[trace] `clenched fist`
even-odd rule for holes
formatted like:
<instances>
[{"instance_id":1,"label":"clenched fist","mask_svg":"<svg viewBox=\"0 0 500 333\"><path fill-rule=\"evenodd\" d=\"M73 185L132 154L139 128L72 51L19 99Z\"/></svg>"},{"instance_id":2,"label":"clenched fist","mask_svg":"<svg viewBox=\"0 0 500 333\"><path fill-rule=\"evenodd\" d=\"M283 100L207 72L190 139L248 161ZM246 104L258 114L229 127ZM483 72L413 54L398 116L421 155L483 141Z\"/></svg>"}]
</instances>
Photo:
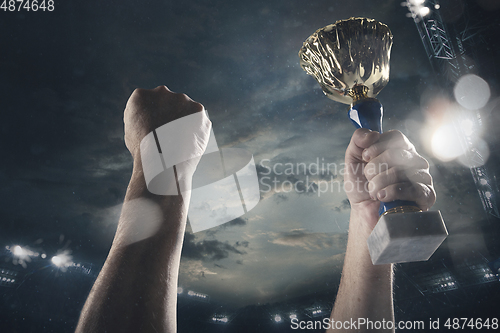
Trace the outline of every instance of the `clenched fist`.
<instances>
[{"instance_id":1,"label":"clenched fist","mask_svg":"<svg viewBox=\"0 0 500 333\"><path fill-rule=\"evenodd\" d=\"M172 92L165 86L159 86L153 90L139 89L134 90L127 103L124 113L125 135L125 143L135 160L140 146L141 140L152 131L165 124L191 114L205 110L203 105L194 101L184 94L180 94Z\"/></svg>"},{"instance_id":2,"label":"clenched fist","mask_svg":"<svg viewBox=\"0 0 500 333\"><path fill-rule=\"evenodd\" d=\"M368 210L369 215L378 218L378 211L380 202L390 202L396 200L403 200L414 201L424 211L428 210L435 202L436 196L427 160L417 153L413 144L401 132L393 130L381 133L362 128L355 131L352 137L345 156L346 170L344 178L347 195L353 209L359 209ZM372 229L374 224L370 222Z\"/></svg>"}]
</instances>

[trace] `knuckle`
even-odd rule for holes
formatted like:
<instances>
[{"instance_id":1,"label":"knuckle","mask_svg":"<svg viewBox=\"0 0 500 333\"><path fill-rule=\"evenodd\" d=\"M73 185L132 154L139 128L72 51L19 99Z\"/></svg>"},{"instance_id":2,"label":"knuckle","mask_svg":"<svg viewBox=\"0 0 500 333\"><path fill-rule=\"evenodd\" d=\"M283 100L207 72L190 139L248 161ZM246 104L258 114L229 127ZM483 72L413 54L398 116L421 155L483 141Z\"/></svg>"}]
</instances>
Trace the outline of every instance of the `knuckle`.
<instances>
[{"instance_id":1,"label":"knuckle","mask_svg":"<svg viewBox=\"0 0 500 333\"><path fill-rule=\"evenodd\" d=\"M365 128L359 128L355 130L354 133L355 136L363 136L370 132L370 130Z\"/></svg>"},{"instance_id":2,"label":"knuckle","mask_svg":"<svg viewBox=\"0 0 500 333\"><path fill-rule=\"evenodd\" d=\"M131 95L131 98L138 99L142 99L147 91L148 90L141 88L135 88Z\"/></svg>"},{"instance_id":3,"label":"knuckle","mask_svg":"<svg viewBox=\"0 0 500 333\"><path fill-rule=\"evenodd\" d=\"M161 85L157 87L154 90L170 92L170 90L165 85Z\"/></svg>"},{"instance_id":4,"label":"knuckle","mask_svg":"<svg viewBox=\"0 0 500 333\"><path fill-rule=\"evenodd\" d=\"M423 169L429 169L430 166L428 160L421 156L422 155L417 155L419 156L419 162L422 166Z\"/></svg>"},{"instance_id":5,"label":"knuckle","mask_svg":"<svg viewBox=\"0 0 500 333\"><path fill-rule=\"evenodd\" d=\"M426 184L427 185L432 185L433 181L432 177L429 173L425 171L421 171L420 174L420 175L422 179L422 183Z\"/></svg>"},{"instance_id":6,"label":"knuckle","mask_svg":"<svg viewBox=\"0 0 500 333\"><path fill-rule=\"evenodd\" d=\"M204 107L201 103L193 101L193 104L194 108L198 109L199 111L204 110Z\"/></svg>"},{"instance_id":7,"label":"knuckle","mask_svg":"<svg viewBox=\"0 0 500 333\"><path fill-rule=\"evenodd\" d=\"M134 90L132 94L137 94L135 95L143 93L145 90L146 89L141 88L138 88L134 89Z\"/></svg>"},{"instance_id":8,"label":"knuckle","mask_svg":"<svg viewBox=\"0 0 500 333\"><path fill-rule=\"evenodd\" d=\"M190 101L191 101L191 99L187 94L183 93L177 93L176 95L179 99L181 101L185 101L183 102Z\"/></svg>"},{"instance_id":9,"label":"knuckle","mask_svg":"<svg viewBox=\"0 0 500 333\"><path fill-rule=\"evenodd\" d=\"M391 130L390 129L391 136L399 140L402 140L406 138L402 132L398 130L393 130L395 129Z\"/></svg>"}]
</instances>

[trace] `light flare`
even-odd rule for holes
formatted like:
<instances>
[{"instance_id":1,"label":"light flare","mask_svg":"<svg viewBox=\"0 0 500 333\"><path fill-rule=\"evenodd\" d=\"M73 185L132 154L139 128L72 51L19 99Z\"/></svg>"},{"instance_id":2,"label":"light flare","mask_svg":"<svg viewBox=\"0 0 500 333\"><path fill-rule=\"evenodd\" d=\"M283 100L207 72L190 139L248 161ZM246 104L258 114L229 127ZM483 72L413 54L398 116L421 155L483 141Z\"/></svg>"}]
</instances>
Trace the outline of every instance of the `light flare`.
<instances>
[{"instance_id":1,"label":"light flare","mask_svg":"<svg viewBox=\"0 0 500 333\"><path fill-rule=\"evenodd\" d=\"M438 128L433 134L431 143L432 151L435 157L442 161L450 161L464 154L465 152L460 142L460 137L455 129L452 124L445 124Z\"/></svg>"},{"instance_id":2,"label":"light flare","mask_svg":"<svg viewBox=\"0 0 500 333\"><path fill-rule=\"evenodd\" d=\"M51 258L51 262L57 267L63 269L63 272L67 267L75 265L74 264L72 260L72 256L70 255L71 251L69 250L63 250Z\"/></svg>"},{"instance_id":3,"label":"light flare","mask_svg":"<svg viewBox=\"0 0 500 333\"><path fill-rule=\"evenodd\" d=\"M454 96L457 102L463 107L470 110L477 110L483 108L487 104L489 100L491 95L491 91L489 86L487 82L479 76L472 74L468 74L461 77L456 84L454 88Z\"/></svg>"}]
</instances>

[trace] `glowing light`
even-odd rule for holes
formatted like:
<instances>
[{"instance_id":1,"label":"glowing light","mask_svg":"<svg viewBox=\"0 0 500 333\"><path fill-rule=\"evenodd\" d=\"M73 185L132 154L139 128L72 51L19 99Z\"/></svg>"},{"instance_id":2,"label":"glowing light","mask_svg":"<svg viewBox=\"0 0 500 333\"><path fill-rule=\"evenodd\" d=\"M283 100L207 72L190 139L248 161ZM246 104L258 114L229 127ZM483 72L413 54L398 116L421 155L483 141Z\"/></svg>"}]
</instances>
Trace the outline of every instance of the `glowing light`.
<instances>
[{"instance_id":1,"label":"glowing light","mask_svg":"<svg viewBox=\"0 0 500 333\"><path fill-rule=\"evenodd\" d=\"M440 5L438 4L437 4L433 7L437 10L441 9L440 8Z\"/></svg>"},{"instance_id":2,"label":"glowing light","mask_svg":"<svg viewBox=\"0 0 500 333\"><path fill-rule=\"evenodd\" d=\"M15 256L22 257L27 255L27 253L21 246L17 245L13 248L12 252Z\"/></svg>"},{"instance_id":3,"label":"glowing light","mask_svg":"<svg viewBox=\"0 0 500 333\"><path fill-rule=\"evenodd\" d=\"M487 198L491 198L492 196L491 192L487 191L486 193L485 191L485 195Z\"/></svg>"},{"instance_id":4,"label":"glowing light","mask_svg":"<svg viewBox=\"0 0 500 333\"><path fill-rule=\"evenodd\" d=\"M7 245L6 249L10 251L14 257L12 262L16 265L20 265L24 268L26 268L28 262L31 262L31 256L35 256L35 252L34 252L27 248L24 248L18 245L14 245L16 246L8 247Z\"/></svg>"},{"instance_id":5,"label":"glowing light","mask_svg":"<svg viewBox=\"0 0 500 333\"><path fill-rule=\"evenodd\" d=\"M51 260L53 264L55 264L57 266L62 266L63 260L62 258L58 256L53 256Z\"/></svg>"},{"instance_id":6,"label":"glowing light","mask_svg":"<svg viewBox=\"0 0 500 333\"><path fill-rule=\"evenodd\" d=\"M422 17L426 16L430 14L430 9L427 7L423 7L419 8L419 13Z\"/></svg>"},{"instance_id":7,"label":"glowing light","mask_svg":"<svg viewBox=\"0 0 500 333\"><path fill-rule=\"evenodd\" d=\"M481 185L487 185L487 181L485 179L481 179L480 182Z\"/></svg>"},{"instance_id":8,"label":"glowing light","mask_svg":"<svg viewBox=\"0 0 500 333\"><path fill-rule=\"evenodd\" d=\"M490 98L491 94L490 88L488 84L485 80L478 76L473 74L469 74L461 77L454 87L454 95L456 100L459 104L465 108L472 110L476 110L481 108L485 106Z\"/></svg>"},{"instance_id":9,"label":"glowing light","mask_svg":"<svg viewBox=\"0 0 500 333\"><path fill-rule=\"evenodd\" d=\"M290 314L289 318L292 319L296 319L297 317L297 315L295 314Z\"/></svg>"},{"instance_id":10,"label":"glowing light","mask_svg":"<svg viewBox=\"0 0 500 333\"><path fill-rule=\"evenodd\" d=\"M183 292L183 288L182 287L178 287L177 290L177 294L182 294Z\"/></svg>"},{"instance_id":11,"label":"glowing light","mask_svg":"<svg viewBox=\"0 0 500 333\"><path fill-rule=\"evenodd\" d=\"M312 313L313 315L317 315L322 313L322 310L320 309L316 309L318 310L313 310Z\"/></svg>"},{"instance_id":12,"label":"glowing light","mask_svg":"<svg viewBox=\"0 0 500 333\"><path fill-rule=\"evenodd\" d=\"M277 322L281 322L282 320L281 316L279 315L275 315L274 319L276 323Z\"/></svg>"},{"instance_id":13,"label":"glowing light","mask_svg":"<svg viewBox=\"0 0 500 333\"><path fill-rule=\"evenodd\" d=\"M41 253L41 258L44 259L48 256L44 253L42 255Z\"/></svg>"},{"instance_id":14,"label":"glowing light","mask_svg":"<svg viewBox=\"0 0 500 333\"><path fill-rule=\"evenodd\" d=\"M465 153L460 143L460 139L456 131L452 125L448 124L441 127L437 129L432 137L431 144L432 150L435 157L443 161L450 161Z\"/></svg>"},{"instance_id":15,"label":"glowing light","mask_svg":"<svg viewBox=\"0 0 500 333\"><path fill-rule=\"evenodd\" d=\"M207 299L208 295L196 292L189 290L187 294L190 296L198 297L199 298L203 299Z\"/></svg>"},{"instance_id":16,"label":"glowing light","mask_svg":"<svg viewBox=\"0 0 500 333\"><path fill-rule=\"evenodd\" d=\"M425 2L425 0L409 0L409 2L411 5L418 6L423 5Z\"/></svg>"},{"instance_id":17,"label":"glowing light","mask_svg":"<svg viewBox=\"0 0 500 333\"><path fill-rule=\"evenodd\" d=\"M227 323L229 320L227 316L214 315L212 318L212 322L213 321L217 323Z\"/></svg>"},{"instance_id":18,"label":"glowing light","mask_svg":"<svg viewBox=\"0 0 500 333\"><path fill-rule=\"evenodd\" d=\"M72 257L69 250L66 250L62 252L57 254L51 258L52 263L56 266L64 269L75 264L72 261Z\"/></svg>"}]
</instances>

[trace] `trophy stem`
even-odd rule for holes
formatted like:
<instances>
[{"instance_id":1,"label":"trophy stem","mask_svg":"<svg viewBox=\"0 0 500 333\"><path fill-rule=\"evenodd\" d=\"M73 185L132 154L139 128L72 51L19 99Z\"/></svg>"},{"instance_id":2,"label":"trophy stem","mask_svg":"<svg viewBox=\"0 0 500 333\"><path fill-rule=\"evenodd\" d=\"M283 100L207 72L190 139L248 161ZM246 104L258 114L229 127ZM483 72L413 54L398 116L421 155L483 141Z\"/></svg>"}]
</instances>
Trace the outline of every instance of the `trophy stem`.
<instances>
[{"instance_id":1,"label":"trophy stem","mask_svg":"<svg viewBox=\"0 0 500 333\"><path fill-rule=\"evenodd\" d=\"M359 101L369 98L368 95L369 88L364 85L356 85L351 89L349 89L348 94L353 100L353 104L355 104Z\"/></svg>"}]
</instances>

